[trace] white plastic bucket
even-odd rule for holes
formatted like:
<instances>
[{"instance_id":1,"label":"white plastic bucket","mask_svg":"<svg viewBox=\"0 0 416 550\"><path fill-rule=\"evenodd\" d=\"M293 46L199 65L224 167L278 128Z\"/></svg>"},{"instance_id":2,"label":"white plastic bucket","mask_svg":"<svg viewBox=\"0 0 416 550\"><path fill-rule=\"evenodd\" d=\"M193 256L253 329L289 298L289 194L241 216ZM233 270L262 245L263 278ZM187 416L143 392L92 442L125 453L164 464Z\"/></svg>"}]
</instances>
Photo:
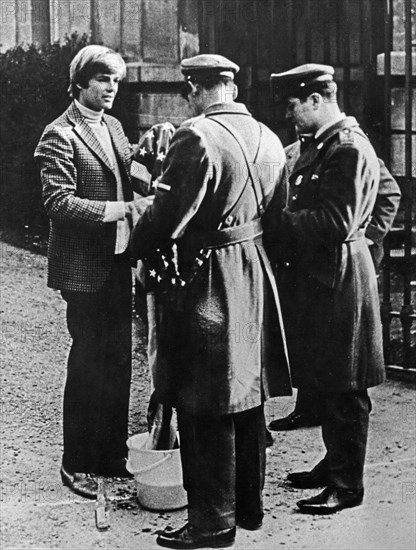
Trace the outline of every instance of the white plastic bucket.
<instances>
[{"instance_id":1,"label":"white plastic bucket","mask_svg":"<svg viewBox=\"0 0 416 550\"><path fill-rule=\"evenodd\" d=\"M148 450L143 448L149 435L148 433L133 435L127 440L128 452L127 470L135 476L138 502L145 508L158 511L178 509L187 506L187 494L183 487L182 469L179 449L166 450L162 451L156 450Z\"/></svg>"}]
</instances>

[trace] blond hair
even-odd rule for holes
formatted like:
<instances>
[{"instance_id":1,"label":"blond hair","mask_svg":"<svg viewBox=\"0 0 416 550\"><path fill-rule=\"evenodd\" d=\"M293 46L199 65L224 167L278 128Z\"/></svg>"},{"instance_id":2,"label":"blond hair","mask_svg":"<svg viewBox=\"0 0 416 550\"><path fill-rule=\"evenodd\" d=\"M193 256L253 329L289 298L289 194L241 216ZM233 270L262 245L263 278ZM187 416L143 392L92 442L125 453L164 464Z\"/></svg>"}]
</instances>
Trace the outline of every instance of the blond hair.
<instances>
[{"instance_id":1,"label":"blond hair","mask_svg":"<svg viewBox=\"0 0 416 550\"><path fill-rule=\"evenodd\" d=\"M90 45L81 49L75 56L70 65L70 85L68 90L72 98L78 98L80 90L79 88L88 88L88 82L98 73L113 74L119 74L121 80L126 74L126 66L125 62L119 53L107 47L96 45Z\"/></svg>"}]
</instances>

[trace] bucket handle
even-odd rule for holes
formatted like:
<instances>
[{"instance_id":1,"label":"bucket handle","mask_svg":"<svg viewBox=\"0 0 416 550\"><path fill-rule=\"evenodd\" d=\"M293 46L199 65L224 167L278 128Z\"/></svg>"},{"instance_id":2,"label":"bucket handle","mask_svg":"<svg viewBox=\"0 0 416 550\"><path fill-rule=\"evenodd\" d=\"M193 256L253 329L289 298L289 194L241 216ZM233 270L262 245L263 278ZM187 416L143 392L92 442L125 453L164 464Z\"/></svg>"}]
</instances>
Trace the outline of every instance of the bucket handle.
<instances>
[{"instance_id":1,"label":"bucket handle","mask_svg":"<svg viewBox=\"0 0 416 550\"><path fill-rule=\"evenodd\" d=\"M173 457L173 453L167 453L164 457L153 463L143 468L138 470L134 470L132 469L130 464L130 460L127 461L126 469L132 474L135 475L142 474L150 471L154 469Z\"/></svg>"}]
</instances>

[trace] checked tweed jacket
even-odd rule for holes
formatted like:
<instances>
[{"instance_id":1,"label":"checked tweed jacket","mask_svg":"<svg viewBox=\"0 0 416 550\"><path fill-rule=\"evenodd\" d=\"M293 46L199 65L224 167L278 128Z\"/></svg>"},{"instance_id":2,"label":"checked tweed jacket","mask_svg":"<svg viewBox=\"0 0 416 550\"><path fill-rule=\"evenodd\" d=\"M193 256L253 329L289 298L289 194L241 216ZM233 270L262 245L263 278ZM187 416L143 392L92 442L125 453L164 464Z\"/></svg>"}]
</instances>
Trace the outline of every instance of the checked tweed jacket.
<instances>
[{"instance_id":1,"label":"checked tweed jacket","mask_svg":"<svg viewBox=\"0 0 416 550\"><path fill-rule=\"evenodd\" d=\"M62 115L46 127L35 151L35 159L39 162L43 192L43 202L50 220L50 230L48 252L48 286L61 290L85 292L93 292L101 288L108 276L113 263L116 238L116 223L103 223L106 201L117 201L116 177L111 160L107 157L96 135L84 119L73 102ZM119 121L108 115L103 115L103 121L108 127L121 172L124 200L129 201L133 199L133 192L130 174L131 158L132 154L130 145Z\"/></svg>"}]
</instances>

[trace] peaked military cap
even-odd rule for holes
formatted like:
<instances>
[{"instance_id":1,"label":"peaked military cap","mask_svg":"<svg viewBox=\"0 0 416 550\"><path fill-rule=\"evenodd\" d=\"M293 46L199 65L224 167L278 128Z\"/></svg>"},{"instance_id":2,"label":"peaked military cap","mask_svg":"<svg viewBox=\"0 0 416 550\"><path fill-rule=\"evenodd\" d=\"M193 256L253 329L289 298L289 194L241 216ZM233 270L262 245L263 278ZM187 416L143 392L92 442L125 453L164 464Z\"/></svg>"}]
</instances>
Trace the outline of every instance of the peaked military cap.
<instances>
[{"instance_id":1,"label":"peaked military cap","mask_svg":"<svg viewBox=\"0 0 416 550\"><path fill-rule=\"evenodd\" d=\"M187 78L195 76L196 77L201 76L205 77L217 75L224 76L234 79L234 75L239 71L239 66L221 55L213 54L201 54L196 56L182 60L181 65L181 71Z\"/></svg>"},{"instance_id":2,"label":"peaked military cap","mask_svg":"<svg viewBox=\"0 0 416 550\"><path fill-rule=\"evenodd\" d=\"M320 82L328 82L333 81L334 67L327 65L308 63L284 72L271 74L270 79L273 92L277 101L282 101L291 95L299 92L303 88L308 88L314 84Z\"/></svg>"}]
</instances>

